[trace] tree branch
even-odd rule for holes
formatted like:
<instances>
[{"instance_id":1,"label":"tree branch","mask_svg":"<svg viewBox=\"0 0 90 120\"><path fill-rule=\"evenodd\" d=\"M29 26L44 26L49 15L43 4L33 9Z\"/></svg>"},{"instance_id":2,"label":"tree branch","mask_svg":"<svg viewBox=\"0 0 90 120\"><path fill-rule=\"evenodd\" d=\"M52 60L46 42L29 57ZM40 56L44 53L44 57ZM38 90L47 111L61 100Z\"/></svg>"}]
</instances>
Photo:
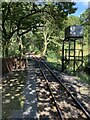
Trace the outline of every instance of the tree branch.
<instances>
[{"instance_id":1,"label":"tree branch","mask_svg":"<svg viewBox=\"0 0 90 120\"><path fill-rule=\"evenodd\" d=\"M39 11L36 11L27 15L20 18L18 22L18 28L20 26L20 22L24 19L35 14L45 12L49 14L51 13L47 11L37 10Z\"/></svg>"},{"instance_id":2,"label":"tree branch","mask_svg":"<svg viewBox=\"0 0 90 120\"><path fill-rule=\"evenodd\" d=\"M13 35L18 29L15 29L14 31L9 34L8 39L12 39L11 38Z\"/></svg>"},{"instance_id":3,"label":"tree branch","mask_svg":"<svg viewBox=\"0 0 90 120\"><path fill-rule=\"evenodd\" d=\"M30 27L29 29L25 31L18 35L21 36L24 34L25 34L30 31L33 27Z\"/></svg>"},{"instance_id":4,"label":"tree branch","mask_svg":"<svg viewBox=\"0 0 90 120\"><path fill-rule=\"evenodd\" d=\"M9 3L7 9L6 7L7 12L5 17L3 17L2 22L2 31L5 35L4 38L6 38L7 34L5 27L4 23L5 25L5 20L6 20L10 11L10 4L12 3Z\"/></svg>"}]
</instances>

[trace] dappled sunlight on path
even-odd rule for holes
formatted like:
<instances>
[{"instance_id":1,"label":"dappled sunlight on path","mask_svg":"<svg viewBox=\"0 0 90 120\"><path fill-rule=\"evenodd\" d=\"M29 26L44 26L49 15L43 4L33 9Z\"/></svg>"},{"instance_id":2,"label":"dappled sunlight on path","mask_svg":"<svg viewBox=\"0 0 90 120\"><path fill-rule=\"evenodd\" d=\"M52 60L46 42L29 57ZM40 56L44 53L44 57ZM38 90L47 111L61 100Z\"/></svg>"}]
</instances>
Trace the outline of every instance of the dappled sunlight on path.
<instances>
[{"instance_id":1,"label":"dappled sunlight on path","mask_svg":"<svg viewBox=\"0 0 90 120\"><path fill-rule=\"evenodd\" d=\"M75 97L77 97L82 104L83 105L84 105L87 110L90 111L90 85L85 83L85 82L78 80L77 77L68 75L64 73L60 73L56 72L59 74L57 74L59 78L62 78L62 81L64 84L71 92Z\"/></svg>"},{"instance_id":2,"label":"dappled sunlight on path","mask_svg":"<svg viewBox=\"0 0 90 120\"><path fill-rule=\"evenodd\" d=\"M27 71L28 71L27 75L27 79L24 92L25 98L24 108L23 113L23 118L37 118L37 103L36 88L36 78L35 74L33 70L33 66L30 64Z\"/></svg>"},{"instance_id":3,"label":"dappled sunlight on path","mask_svg":"<svg viewBox=\"0 0 90 120\"><path fill-rule=\"evenodd\" d=\"M2 113L4 119L8 118L15 119L15 120L23 118L24 119L36 119L40 118L42 120L42 119L59 120L57 110L54 103L51 95L49 90L48 89L47 83L42 75L40 70L37 64L34 60L30 58L30 62L29 60L26 70L27 71L15 71L11 74L13 75L8 76L3 79L2 80L3 89L2 92L2 103L3 101L2 108ZM43 70L49 82L50 87L54 95L58 105L60 108L65 119L66 118L71 118L69 117L77 118L81 117L85 118L85 116L76 106L63 88L47 71L48 70L43 68ZM54 71L54 72L60 79L66 87L70 90L73 95L81 101L84 106L88 108L88 112L89 111L90 99L90 91L89 86L81 82L80 82L73 77L68 75L64 73L61 73L55 70Z\"/></svg>"},{"instance_id":4,"label":"dappled sunlight on path","mask_svg":"<svg viewBox=\"0 0 90 120\"><path fill-rule=\"evenodd\" d=\"M0 80L0 120L1 120L2 116L2 89L1 78Z\"/></svg>"},{"instance_id":5,"label":"dappled sunlight on path","mask_svg":"<svg viewBox=\"0 0 90 120\"><path fill-rule=\"evenodd\" d=\"M24 100L23 91L24 86L25 82L26 73L23 71L17 71L19 72L14 72L11 76L7 76L9 77L3 79L2 82L3 87L2 94L2 112L3 118L11 118L11 113L15 110L22 109Z\"/></svg>"},{"instance_id":6,"label":"dappled sunlight on path","mask_svg":"<svg viewBox=\"0 0 90 120\"><path fill-rule=\"evenodd\" d=\"M20 71L16 72L10 76L6 77L6 80L4 77L3 82L3 111L2 109L3 113L3 118L16 118L14 119L23 118L37 118L37 103L36 86L36 78L33 68L33 63L29 64L28 63L27 70L24 72Z\"/></svg>"}]
</instances>

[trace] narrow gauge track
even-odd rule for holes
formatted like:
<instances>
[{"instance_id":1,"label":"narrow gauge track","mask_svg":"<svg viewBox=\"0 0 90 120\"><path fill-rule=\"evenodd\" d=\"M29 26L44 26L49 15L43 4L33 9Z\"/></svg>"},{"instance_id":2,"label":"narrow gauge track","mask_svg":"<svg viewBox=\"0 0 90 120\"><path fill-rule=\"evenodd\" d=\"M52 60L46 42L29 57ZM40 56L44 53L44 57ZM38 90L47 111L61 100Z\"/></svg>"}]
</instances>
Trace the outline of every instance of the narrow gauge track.
<instances>
[{"instance_id":1,"label":"narrow gauge track","mask_svg":"<svg viewBox=\"0 0 90 120\"><path fill-rule=\"evenodd\" d=\"M45 72L46 72L46 68L48 73L49 71L54 78L55 79L58 81L61 86L61 89L64 88L64 90L69 94L65 96L69 97L66 99L70 98L68 99L72 98L72 100L74 101L69 101L73 104L71 105L75 105L73 106L76 107L76 111L78 109L82 111L82 114L83 112L86 117L83 118L86 118L90 119L90 115L86 110L81 104L71 93L60 80L47 65L47 64L38 58L34 57L34 58L37 63L44 78L46 82L50 93L52 97L54 103L56 107L60 120L63 120L62 108L60 108L60 106L58 102L56 101L60 101L60 99L58 100L56 96L55 98L56 93L55 95L53 91L57 90L53 87L53 90L50 83L48 80L48 78ZM81 119L82 117L83 119L82 115L81 113ZM74 104L72 103L73 102L74 102ZM44 66L44 70L43 68Z\"/></svg>"},{"instance_id":2,"label":"narrow gauge track","mask_svg":"<svg viewBox=\"0 0 90 120\"><path fill-rule=\"evenodd\" d=\"M62 114L60 108L59 108L55 97L54 96L54 95L50 87L50 83L48 82L47 78L44 73L40 65L37 61L36 59L35 59L38 65L43 76L45 80L48 87L48 89L52 97L54 103L56 107L60 120L63 120Z\"/></svg>"}]
</instances>

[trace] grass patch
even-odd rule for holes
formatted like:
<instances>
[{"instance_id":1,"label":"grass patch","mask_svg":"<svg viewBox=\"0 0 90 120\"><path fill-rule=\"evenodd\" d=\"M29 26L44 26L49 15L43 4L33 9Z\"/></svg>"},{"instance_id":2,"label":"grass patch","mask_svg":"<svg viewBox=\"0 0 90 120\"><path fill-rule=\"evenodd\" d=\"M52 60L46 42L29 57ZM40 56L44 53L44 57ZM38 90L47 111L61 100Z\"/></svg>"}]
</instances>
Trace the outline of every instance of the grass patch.
<instances>
[{"instance_id":1,"label":"grass patch","mask_svg":"<svg viewBox=\"0 0 90 120\"><path fill-rule=\"evenodd\" d=\"M78 71L80 72L76 73L77 78L82 81L90 85L90 75L83 71Z\"/></svg>"},{"instance_id":2,"label":"grass patch","mask_svg":"<svg viewBox=\"0 0 90 120\"><path fill-rule=\"evenodd\" d=\"M90 75L85 72L84 72L83 68L82 71L78 71L78 72L74 74L75 73L69 72L73 69L71 69L69 67L68 72L65 72L70 75L74 75L78 78L76 79L83 81L85 83L90 84ZM60 70L61 68L61 64L58 64L58 61L56 59L48 57L47 60L48 64L49 62L50 67L55 69Z\"/></svg>"},{"instance_id":3,"label":"grass patch","mask_svg":"<svg viewBox=\"0 0 90 120\"><path fill-rule=\"evenodd\" d=\"M57 59L52 59L54 58L47 57L47 61L51 68L58 69L60 70L61 69L61 65L62 64L58 63Z\"/></svg>"}]
</instances>

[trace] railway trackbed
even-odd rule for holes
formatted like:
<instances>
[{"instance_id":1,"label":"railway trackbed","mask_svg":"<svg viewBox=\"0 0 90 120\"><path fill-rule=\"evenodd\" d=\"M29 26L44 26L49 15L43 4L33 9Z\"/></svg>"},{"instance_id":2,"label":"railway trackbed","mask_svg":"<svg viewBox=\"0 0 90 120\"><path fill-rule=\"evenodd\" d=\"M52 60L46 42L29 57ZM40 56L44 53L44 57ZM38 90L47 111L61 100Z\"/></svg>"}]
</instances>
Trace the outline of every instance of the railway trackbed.
<instances>
[{"instance_id":1,"label":"railway trackbed","mask_svg":"<svg viewBox=\"0 0 90 120\"><path fill-rule=\"evenodd\" d=\"M38 100L39 114L40 118L43 118L44 115L44 118L49 118L53 120L63 120L69 118L73 118L80 119L82 120L88 118L86 119L90 119L90 115L88 111L85 109L81 103L71 92L62 82L62 80L60 80L48 66L45 62L38 58L34 57L32 58L34 59L36 63L35 66L36 72L38 79L38 84L41 89L41 90L36 91L38 92L38 97L39 95Z\"/></svg>"}]
</instances>

